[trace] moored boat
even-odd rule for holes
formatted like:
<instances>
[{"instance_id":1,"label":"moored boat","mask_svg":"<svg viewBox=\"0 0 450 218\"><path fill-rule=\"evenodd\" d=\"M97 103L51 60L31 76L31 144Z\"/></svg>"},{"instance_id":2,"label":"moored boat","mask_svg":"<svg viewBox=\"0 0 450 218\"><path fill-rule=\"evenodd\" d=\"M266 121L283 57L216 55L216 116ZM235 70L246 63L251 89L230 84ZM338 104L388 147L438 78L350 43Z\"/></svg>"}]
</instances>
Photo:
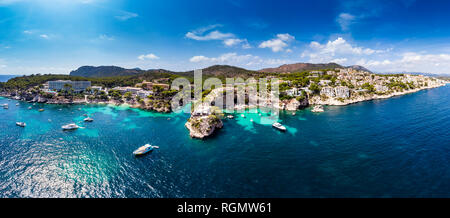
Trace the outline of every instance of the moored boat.
<instances>
[{"instance_id":1,"label":"moored boat","mask_svg":"<svg viewBox=\"0 0 450 218\"><path fill-rule=\"evenodd\" d=\"M39 112L43 112L45 110L43 109L39 109Z\"/></svg>"},{"instance_id":2,"label":"moored boat","mask_svg":"<svg viewBox=\"0 0 450 218\"><path fill-rule=\"evenodd\" d=\"M92 118L88 117L83 120L86 122L92 122L95 120Z\"/></svg>"},{"instance_id":3,"label":"moored boat","mask_svg":"<svg viewBox=\"0 0 450 218\"><path fill-rule=\"evenodd\" d=\"M3 107L4 109L8 109L9 108L8 104L4 104Z\"/></svg>"},{"instance_id":4,"label":"moored boat","mask_svg":"<svg viewBox=\"0 0 450 218\"><path fill-rule=\"evenodd\" d=\"M228 115L227 118L229 119L233 119L235 117L232 115Z\"/></svg>"},{"instance_id":5,"label":"moored boat","mask_svg":"<svg viewBox=\"0 0 450 218\"><path fill-rule=\"evenodd\" d=\"M25 127L26 125L26 123L22 122L16 122L16 125L21 127Z\"/></svg>"},{"instance_id":6,"label":"moored boat","mask_svg":"<svg viewBox=\"0 0 450 218\"><path fill-rule=\"evenodd\" d=\"M281 124L277 122L274 122L272 126L277 129L281 131L286 131L286 127L285 127Z\"/></svg>"},{"instance_id":7,"label":"moored boat","mask_svg":"<svg viewBox=\"0 0 450 218\"><path fill-rule=\"evenodd\" d=\"M33 108L30 106L29 105L28 110L31 110Z\"/></svg>"},{"instance_id":8,"label":"moored boat","mask_svg":"<svg viewBox=\"0 0 450 218\"><path fill-rule=\"evenodd\" d=\"M62 126L63 131L64 130L74 130L79 128L79 126L73 123L71 124L69 124Z\"/></svg>"},{"instance_id":9,"label":"moored boat","mask_svg":"<svg viewBox=\"0 0 450 218\"><path fill-rule=\"evenodd\" d=\"M135 154L136 156L145 154L153 150L153 149L160 148L157 146L153 146L149 144L147 144L145 145L140 147L133 152L134 156Z\"/></svg>"}]
</instances>

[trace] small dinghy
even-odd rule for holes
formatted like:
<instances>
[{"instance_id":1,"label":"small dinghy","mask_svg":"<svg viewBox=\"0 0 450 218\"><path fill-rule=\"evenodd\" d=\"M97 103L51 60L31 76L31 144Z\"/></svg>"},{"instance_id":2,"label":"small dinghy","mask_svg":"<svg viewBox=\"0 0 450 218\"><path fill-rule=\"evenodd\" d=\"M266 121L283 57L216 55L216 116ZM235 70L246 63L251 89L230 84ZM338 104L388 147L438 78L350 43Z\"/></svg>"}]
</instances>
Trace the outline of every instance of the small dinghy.
<instances>
[{"instance_id":1,"label":"small dinghy","mask_svg":"<svg viewBox=\"0 0 450 218\"><path fill-rule=\"evenodd\" d=\"M30 106L29 105L28 110L31 110L33 108Z\"/></svg>"},{"instance_id":2,"label":"small dinghy","mask_svg":"<svg viewBox=\"0 0 450 218\"><path fill-rule=\"evenodd\" d=\"M71 124L70 124L62 126L62 129L65 130L74 130L79 128L79 126L73 123Z\"/></svg>"},{"instance_id":3,"label":"small dinghy","mask_svg":"<svg viewBox=\"0 0 450 218\"><path fill-rule=\"evenodd\" d=\"M272 126L277 129L281 131L286 131L286 127L285 127L281 124L277 122L275 124L274 122Z\"/></svg>"},{"instance_id":4,"label":"small dinghy","mask_svg":"<svg viewBox=\"0 0 450 218\"><path fill-rule=\"evenodd\" d=\"M22 122L16 122L16 125L22 127L26 127L26 123Z\"/></svg>"},{"instance_id":5,"label":"small dinghy","mask_svg":"<svg viewBox=\"0 0 450 218\"><path fill-rule=\"evenodd\" d=\"M141 147L140 147L133 152L134 155L137 156L145 154L153 150L154 149L160 148L157 146L153 146L149 144L147 144L145 145Z\"/></svg>"},{"instance_id":6,"label":"small dinghy","mask_svg":"<svg viewBox=\"0 0 450 218\"><path fill-rule=\"evenodd\" d=\"M92 122L95 120L92 118L88 117L83 120L86 122Z\"/></svg>"}]
</instances>

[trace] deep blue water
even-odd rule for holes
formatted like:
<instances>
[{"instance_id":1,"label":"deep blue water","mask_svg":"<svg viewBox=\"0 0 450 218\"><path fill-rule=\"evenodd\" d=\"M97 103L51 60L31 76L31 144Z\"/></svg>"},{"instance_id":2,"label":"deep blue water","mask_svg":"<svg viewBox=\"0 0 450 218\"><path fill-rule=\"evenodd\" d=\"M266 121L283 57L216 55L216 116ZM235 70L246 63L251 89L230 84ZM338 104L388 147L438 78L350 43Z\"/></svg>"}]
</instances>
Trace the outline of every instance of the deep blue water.
<instances>
[{"instance_id":1,"label":"deep blue water","mask_svg":"<svg viewBox=\"0 0 450 218\"><path fill-rule=\"evenodd\" d=\"M258 124L258 115L250 115L245 118L224 121L224 128L213 137L204 141L191 139L184 124L189 115L183 114L165 115L121 107L103 106L71 106L37 105L31 110L26 110L31 104L21 102L19 106L15 106L16 102L1 98L0 104L9 103L9 110L0 109L0 197L450 197L450 86L446 86L388 99L364 102L346 106L325 107L325 113L315 114L308 109L300 111L294 116L287 112L281 114L281 120L289 128L286 133L279 132L269 126ZM131 151L146 143L158 144L161 148L144 157L135 158ZM62 132L60 126L72 122L78 122L86 128L72 132ZM86 125L81 122L85 113L91 114L95 121ZM25 128L15 127L15 121L25 121L29 125ZM249 122L251 116L255 118L255 123ZM45 112L38 112L38 108L45 108Z\"/></svg>"},{"instance_id":2,"label":"deep blue water","mask_svg":"<svg viewBox=\"0 0 450 218\"><path fill-rule=\"evenodd\" d=\"M0 75L0 82L5 82L12 78L17 77L17 75Z\"/></svg>"}]
</instances>

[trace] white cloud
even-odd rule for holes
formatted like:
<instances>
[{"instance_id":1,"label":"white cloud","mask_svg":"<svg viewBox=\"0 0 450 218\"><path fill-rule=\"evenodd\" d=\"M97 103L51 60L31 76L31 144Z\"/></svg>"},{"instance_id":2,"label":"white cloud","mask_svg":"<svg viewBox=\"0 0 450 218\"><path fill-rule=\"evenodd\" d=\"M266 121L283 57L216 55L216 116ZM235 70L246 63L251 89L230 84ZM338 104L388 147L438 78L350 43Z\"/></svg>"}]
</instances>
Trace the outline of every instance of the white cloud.
<instances>
[{"instance_id":1,"label":"white cloud","mask_svg":"<svg viewBox=\"0 0 450 218\"><path fill-rule=\"evenodd\" d=\"M210 32L207 34L202 36L197 34L193 32L189 32L184 35L188 38L200 41L215 40L221 40L229 38L234 37L234 34L230 33L223 33L219 31L215 30L215 31Z\"/></svg>"},{"instance_id":2,"label":"white cloud","mask_svg":"<svg viewBox=\"0 0 450 218\"><path fill-rule=\"evenodd\" d=\"M138 17L138 14L130 12L124 11L123 10L121 15L118 15L114 17L119 20L124 21L128 20L132 18Z\"/></svg>"},{"instance_id":3,"label":"white cloud","mask_svg":"<svg viewBox=\"0 0 450 218\"><path fill-rule=\"evenodd\" d=\"M114 40L114 37L106 35L107 34L103 34L98 37L100 40L105 40L110 41Z\"/></svg>"},{"instance_id":4,"label":"white cloud","mask_svg":"<svg viewBox=\"0 0 450 218\"><path fill-rule=\"evenodd\" d=\"M49 36L46 34L41 34L40 37L45 39L49 39Z\"/></svg>"},{"instance_id":5,"label":"white cloud","mask_svg":"<svg viewBox=\"0 0 450 218\"><path fill-rule=\"evenodd\" d=\"M391 50L378 50L356 46L352 45L344 39L340 37L333 41L329 41L325 44L321 44L315 41L311 42L308 49L302 53L302 57L308 57L310 62L330 62L337 61L341 63L344 63L352 59L358 58L359 59L363 56L367 56L384 53Z\"/></svg>"},{"instance_id":6,"label":"white cloud","mask_svg":"<svg viewBox=\"0 0 450 218\"><path fill-rule=\"evenodd\" d=\"M26 34L31 34L34 33L30 30L24 30L23 33Z\"/></svg>"},{"instance_id":7,"label":"white cloud","mask_svg":"<svg viewBox=\"0 0 450 218\"><path fill-rule=\"evenodd\" d=\"M343 31L347 31L348 30L350 25L354 23L356 18L354 15L347 13L341 13L336 20L339 24L341 28Z\"/></svg>"},{"instance_id":8,"label":"white cloud","mask_svg":"<svg viewBox=\"0 0 450 218\"><path fill-rule=\"evenodd\" d=\"M248 54L244 55L239 55L236 53L226 53L217 57L195 56L191 57L189 61L193 63L199 63L211 65L214 64L225 64L237 66L248 67L258 69L268 67L273 67L292 62L291 60L275 59L264 59L258 56Z\"/></svg>"},{"instance_id":9,"label":"white cloud","mask_svg":"<svg viewBox=\"0 0 450 218\"><path fill-rule=\"evenodd\" d=\"M144 55L142 55L138 56L138 59L141 60L155 60L160 59L159 57L152 53Z\"/></svg>"},{"instance_id":10,"label":"white cloud","mask_svg":"<svg viewBox=\"0 0 450 218\"><path fill-rule=\"evenodd\" d=\"M450 54L425 54L413 52L406 52L401 54L399 58L394 58L378 60L370 60L362 59L357 62L357 64L365 66L379 72L424 72L441 74L442 73L446 74L450 74Z\"/></svg>"},{"instance_id":11,"label":"white cloud","mask_svg":"<svg viewBox=\"0 0 450 218\"><path fill-rule=\"evenodd\" d=\"M247 39L240 39L236 37L233 33L225 33L221 32L218 30L214 30L215 28L223 26L219 24L213 24L215 25L211 25L204 27L200 28L196 30L185 33L185 37L191 39L199 41L201 41L220 40L226 47L230 47L240 45L242 45L242 48L246 49L251 47L248 42Z\"/></svg>"},{"instance_id":12,"label":"white cloud","mask_svg":"<svg viewBox=\"0 0 450 218\"><path fill-rule=\"evenodd\" d=\"M231 39L225 39L223 42L223 43L226 47L230 47L241 44L242 46L242 48L246 49L251 48L251 47L247 40L245 39L229 38Z\"/></svg>"},{"instance_id":13,"label":"white cloud","mask_svg":"<svg viewBox=\"0 0 450 218\"><path fill-rule=\"evenodd\" d=\"M296 38L291 35L287 33L285 34L277 34L277 38L272 39L262 42L259 46L259 48L268 48L272 49L273 52L278 52L282 51L287 47L289 42L294 40Z\"/></svg>"}]
</instances>

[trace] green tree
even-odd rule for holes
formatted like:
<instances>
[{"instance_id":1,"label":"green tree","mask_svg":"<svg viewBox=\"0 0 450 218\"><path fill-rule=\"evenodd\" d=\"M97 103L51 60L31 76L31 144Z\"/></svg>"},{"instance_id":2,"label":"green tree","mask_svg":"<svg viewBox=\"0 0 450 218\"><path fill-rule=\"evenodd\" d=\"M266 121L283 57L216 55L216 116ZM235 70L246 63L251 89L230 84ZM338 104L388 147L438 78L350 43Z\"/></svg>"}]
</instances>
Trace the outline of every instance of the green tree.
<instances>
[{"instance_id":1,"label":"green tree","mask_svg":"<svg viewBox=\"0 0 450 218\"><path fill-rule=\"evenodd\" d=\"M320 92L320 87L315 83L311 83L310 87L309 85L309 90L314 94L319 94Z\"/></svg>"}]
</instances>

